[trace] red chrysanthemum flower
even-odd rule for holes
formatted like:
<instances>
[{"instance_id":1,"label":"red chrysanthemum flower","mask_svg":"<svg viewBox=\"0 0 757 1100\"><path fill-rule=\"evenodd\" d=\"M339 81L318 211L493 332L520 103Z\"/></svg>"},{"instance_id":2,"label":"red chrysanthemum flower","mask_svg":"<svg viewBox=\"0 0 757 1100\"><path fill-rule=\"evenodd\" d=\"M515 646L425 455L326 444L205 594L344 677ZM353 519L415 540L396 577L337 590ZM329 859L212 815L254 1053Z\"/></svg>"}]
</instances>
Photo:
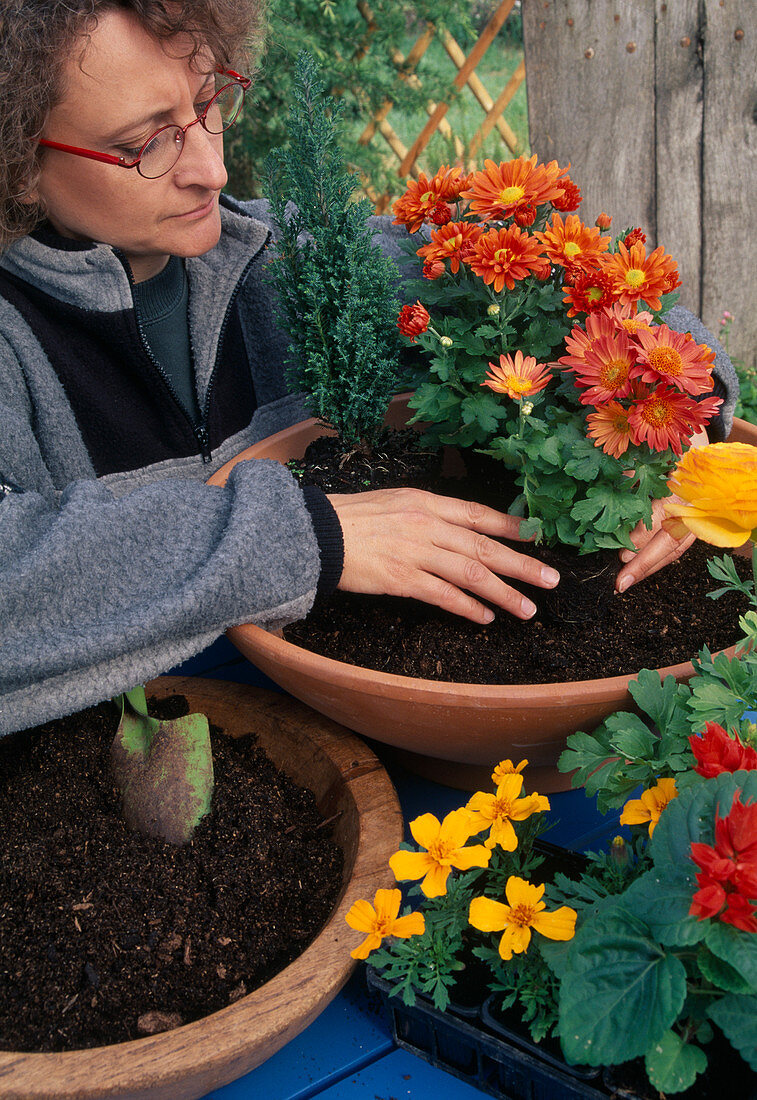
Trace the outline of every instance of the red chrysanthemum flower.
<instances>
[{"instance_id":1,"label":"red chrysanthemum flower","mask_svg":"<svg viewBox=\"0 0 757 1100\"><path fill-rule=\"evenodd\" d=\"M513 215L518 208L529 204L536 206L560 198L564 190L562 178L569 169L560 169L555 161L537 166L537 156L528 157L522 156L508 162L497 164L487 158L484 171L474 172L470 178L468 186L462 193L462 197L469 200L471 211L483 220L503 220Z\"/></svg>"},{"instance_id":2,"label":"red chrysanthemum flower","mask_svg":"<svg viewBox=\"0 0 757 1100\"><path fill-rule=\"evenodd\" d=\"M660 246L646 257L644 244L636 243L629 249L621 242L616 253L606 253L599 258L600 267L611 277L615 297L623 304L635 303L642 299L654 310L659 310L661 306L660 295L668 291L671 278L677 278L677 269L674 261Z\"/></svg>"},{"instance_id":3,"label":"red chrysanthemum flower","mask_svg":"<svg viewBox=\"0 0 757 1100\"><path fill-rule=\"evenodd\" d=\"M708 722L702 736L694 734L689 737L689 744L697 760L695 771L706 778L711 778L725 772L757 769L757 751L750 746L744 744L735 729L731 735L718 723Z\"/></svg>"},{"instance_id":4,"label":"red chrysanthemum flower","mask_svg":"<svg viewBox=\"0 0 757 1100\"><path fill-rule=\"evenodd\" d=\"M460 189L466 185L468 180L460 166L449 167L444 164L430 180L422 171L417 180L408 180L406 191L392 206L395 217L394 224L405 224L411 233L416 232L424 222L430 219L434 209L438 204L456 201L460 194Z\"/></svg>"},{"instance_id":5,"label":"red chrysanthemum flower","mask_svg":"<svg viewBox=\"0 0 757 1100\"><path fill-rule=\"evenodd\" d=\"M403 306L398 317L397 326L402 334L408 337L414 343L416 336L427 330L431 316L419 300L415 303Z\"/></svg>"},{"instance_id":6,"label":"red chrysanthemum flower","mask_svg":"<svg viewBox=\"0 0 757 1100\"><path fill-rule=\"evenodd\" d=\"M440 226L447 224L452 219L452 209L448 203L444 202L439 202L433 208L430 219L433 224Z\"/></svg>"},{"instance_id":7,"label":"red chrysanthemum flower","mask_svg":"<svg viewBox=\"0 0 757 1100\"><path fill-rule=\"evenodd\" d=\"M693 432L698 429L693 426L701 421L702 410L698 408L700 403L668 386L660 386L631 406L629 417L632 433L632 441L636 444L646 443L652 450L662 452L671 447L677 457L681 457L684 445L690 442Z\"/></svg>"},{"instance_id":8,"label":"red chrysanthemum flower","mask_svg":"<svg viewBox=\"0 0 757 1100\"><path fill-rule=\"evenodd\" d=\"M690 395L697 396L713 389L712 366L716 353L703 344L697 344L689 333L680 333L669 329L667 325L662 324L653 328L639 328L635 335L638 348L638 359L643 368L641 377L646 383L654 384L661 380Z\"/></svg>"},{"instance_id":9,"label":"red chrysanthemum flower","mask_svg":"<svg viewBox=\"0 0 757 1100\"><path fill-rule=\"evenodd\" d=\"M595 444L601 446L604 452L616 458L620 458L626 451L631 441L630 426L628 420L628 411L618 401L610 401L587 416L587 436L595 440Z\"/></svg>"},{"instance_id":10,"label":"red chrysanthemum flower","mask_svg":"<svg viewBox=\"0 0 757 1100\"><path fill-rule=\"evenodd\" d=\"M596 220L594 225L603 230L609 228L612 222L612 217L601 211Z\"/></svg>"},{"instance_id":11,"label":"red chrysanthemum flower","mask_svg":"<svg viewBox=\"0 0 757 1100\"><path fill-rule=\"evenodd\" d=\"M466 222L450 222L438 229L432 231L430 243L418 249L417 254L429 261L449 261L452 273L458 273L461 261L466 263L475 243L481 238L483 231L481 227L475 224Z\"/></svg>"},{"instance_id":12,"label":"red chrysanthemum flower","mask_svg":"<svg viewBox=\"0 0 757 1100\"><path fill-rule=\"evenodd\" d=\"M635 243L639 243L643 244L646 243L647 238L640 227L636 227L627 234L624 240L625 248L630 248Z\"/></svg>"},{"instance_id":13,"label":"red chrysanthemum flower","mask_svg":"<svg viewBox=\"0 0 757 1100\"><path fill-rule=\"evenodd\" d=\"M545 388L552 377L549 367L544 364L539 364L533 356L524 356L519 348L515 353L514 359L511 355L500 355L499 365L489 362L490 370L485 381L480 384L496 392L503 393L515 400L531 396Z\"/></svg>"},{"instance_id":14,"label":"red chrysanthemum flower","mask_svg":"<svg viewBox=\"0 0 757 1100\"><path fill-rule=\"evenodd\" d=\"M585 226L577 215L569 213L564 222L558 213L554 213L550 223L543 233L538 231L533 235L544 245L544 250L551 261L568 268L575 264L582 267L594 265L602 253L607 252L611 238L601 236L598 228Z\"/></svg>"},{"instance_id":15,"label":"red chrysanthemum flower","mask_svg":"<svg viewBox=\"0 0 757 1100\"><path fill-rule=\"evenodd\" d=\"M566 292L563 301L570 306L566 315L573 317L580 313L592 313L609 307L614 300L611 278L602 271L595 269L574 268L567 273L569 281L564 284L563 289Z\"/></svg>"},{"instance_id":16,"label":"red chrysanthemum flower","mask_svg":"<svg viewBox=\"0 0 757 1100\"><path fill-rule=\"evenodd\" d=\"M516 208L513 214L513 218L516 224L522 228L526 228L532 225L536 219L537 209L533 203L526 203Z\"/></svg>"},{"instance_id":17,"label":"red chrysanthemum flower","mask_svg":"<svg viewBox=\"0 0 757 1100\"><path fill-rule=\"evenodd\" d=\"M493 229L479 237L466 261L477 275L481 276L487 285L493 285L495 292L499 293L505 285L512 291L516 281L521 280L543 268L544 259L539 242L516 226L512 225L505 229Z\"/></svg>"},{"instance_id":18,"label":"red chrysanthemum flower","mask_svg":"<svg viewBox=\"0 0 757 1100\"><path fill-rule=\"evenodd\" d=\"M563 189L563 194L560 198L552 200L552 205L554 209L562 212L574 212L579 208L582 198L581 190L578 187L570 178L566 177L561 182Z\"/></svg>"},{"instance_id":19,"label":"red chrysanthemum flower","mask_svg":"<svg viewBox=\"0 0 757 1100\"><path fill-rule=\"evenodd\" d=\"M434 280L442 276L446 270L445 264L439 260L426 260L423 265L422 270L422 276L430 280Z\"/></svg>"},{"instance_id":20,"label":"red chrysanthemum flower","mask_svg":"<svg viewBox=\"0 0 757 1100\"><path fill-rule=\"evenodd\" d=\"M612 337L617 330L604 312L588 314L584 328L576 324L564 341L567 354L558 359L558 365L569 370L582 369L586 363L586 353L593 345L596 340L603 336Z\"/></svg>"},{"instance_id":21,"label":"red chrysanthemum flower","mask_svg":"<svg viewBox=\"0 0 757 1100\"><path fill-rule=\"evenodd\" d=\"M602 405L629 395L632 380L637 373L635 348L624 332L615 331L611 334L598 337L584 353L584 365L574 367L576 387L584 391L578 397L582 404Z\"/></svg>"}]
</instances>

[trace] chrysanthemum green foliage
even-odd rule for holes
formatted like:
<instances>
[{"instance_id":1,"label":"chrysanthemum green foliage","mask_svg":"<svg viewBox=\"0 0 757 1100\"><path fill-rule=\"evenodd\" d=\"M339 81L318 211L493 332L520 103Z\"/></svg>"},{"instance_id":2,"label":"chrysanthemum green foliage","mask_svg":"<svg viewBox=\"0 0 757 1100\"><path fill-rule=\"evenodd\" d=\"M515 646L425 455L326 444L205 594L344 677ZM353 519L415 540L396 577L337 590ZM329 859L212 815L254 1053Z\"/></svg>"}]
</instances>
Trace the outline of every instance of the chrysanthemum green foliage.
<instances>
[{"instance_id":1,"label":"chrysanthemum green foliage","mask_svg":"<svg viewBox=\"0 0 757 1100\"><path fill-rule=\"evenodd\" d=\"M267 163L266 191L280 235L271 274L280 298L280 321L291 337L288 380L295 389L305 391L312 414L336 429L346 448L373 441L381 428L386 408L399 379L399 338L396 326L397 303L395 288L398 277L396 266L372 243L369 203L351 201L359 181L347 171L339 142L340 104L326 96L315 61L302 53L296 67L293 104L289 117L289 147L271 154Z\"/></svg>"}]
</instances>

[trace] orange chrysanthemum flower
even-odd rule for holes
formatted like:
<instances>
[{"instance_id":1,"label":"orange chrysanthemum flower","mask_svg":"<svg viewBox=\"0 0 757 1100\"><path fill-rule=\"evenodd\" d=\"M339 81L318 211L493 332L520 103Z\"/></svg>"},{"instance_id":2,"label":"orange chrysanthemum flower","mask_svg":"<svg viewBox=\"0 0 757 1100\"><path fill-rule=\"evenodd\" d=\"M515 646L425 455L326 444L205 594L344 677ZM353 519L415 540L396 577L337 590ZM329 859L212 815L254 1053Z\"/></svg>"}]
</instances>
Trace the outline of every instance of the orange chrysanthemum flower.
<instances>
[{"instance_id":1,"label":"orange chrysanthemum flower","mask_svg":"<svg viewBox=\"0 0 757 1100\"><path fill-rule=\"evenodd\" d=\"M599 229L608 229L612 222L612 217L603 212L601 212L596 219L595 224Z\"/></svg>"},{"instance_id":2,"label":"orange chrysanthemum flower","mask_svg":"<svg viewBox=\"0 0 757 1100\"><path fill-rule=\"evenodd\" d=\"M693 448L684 455L668 482L668 487L677 499L665 498L666 518L662 525L675 537L681 538L689 531L704 541L719 547L739 547L748 539L757 537L757 449L744 443L716 443L700 448Z\"/></svg>"},{"instance_id":3,"label":"orange chrysanthemum flower","mask_svg":"<svg viewBox=\"0 0 757 1100\"><path fill-rule=\"evenodd\" d=\"M626 451L631 441L631 431L628 418L630 413L618 401L610 401L587 416L587 435L591 438L609 455L619 459Z\"/></svg>"},{"instance_id":4,"label":"orange chrysanthemum flower","mask_svg":"<svg viewBox=\"0 0 757 1100\"><path fill-rule=\"evenodd\" d=\"M639 226L631 230L624 238L624 243L627 248L629 248L635 243L645 244L647 239L646 235Z\"/></svg>"},{"instance_id":5,"label":"orange chrysanthemum flower","mask_svg":"<svg viewBox=\"0 0 757 1100\"><path fill-rule=\"evenodd\" d=\"M364 959L374 950L380 947L384 938L394 936L402 938L423 934L425 930L425 916L419 912L412 912L402 917L398 917L402 894L399 889L377 889L373 905L363 899L356 901L350 908L345 917L346 923L355 930L366 934L366 938L361 945L351 951L351 958Z\"/></svg>"},{"instance_id":6,"label":"orange chrysanthemum flower","mask_svg":"<svg viewBox=\"0 0 757 1100\"><path fill-rule=\"evenodd\" d=\"M632 433L632 440L635 444L646 443L652 450L662 452L670 447L679 458L683 452L683 445L690 442L693 432L703 425L702 420L703 410L698 406L705 405L668 386L659 386L629 409L629 422ZM707 401L720 403L720 399L710 397Z\"/></svg>"},{"instance_id":7,"label":"orange chrysanthemum flower","mask_svg":"<svg viewBox=\"0 0 757 1100\"><path fill-rule=\"evenodd\" d=\"M579 208L582 198L581 191L571 178L566 177L561 181L563 189L563 194L560 198L552 200L552 205L554 209L563 212L574 212Z\"/></svg>"},{"instance_id":8,"label":"orange chrysanthemum flower","mask_svg":"<svg viewBox=\"0 0 757 1100\"><path fill-rule=\"evenodd\" d=\"M573 368L576 376L575 383L578 388L584 390L578 398L582 404L602 405L611 400L628 396L633 379L638 373L635 348L624 332L615 331L610 335L603 335L594 340L590 348L585 351L584 365Z\"/></svg>"},{"instance_id":9,"label":"orange chrysanthemum flower","mask_svg":"<svg viewBox=\"0 0 757 1100\"><path fill-rule=\"evenodd\" d=\"M425 221L430 220L433 212L439 204L453 202L459 198L461 189L467 184L468 179L460 166L449 167L444 164L430 180L422 171L417 180L408 180L406 191L392 206L395 217L394 224L403 224L407 226L410 233L416 232Z\"/></svg>"},{"instance_id":10,"label":"orange chrysanthemum flower","mask_svg":"<svg viewBox=\"0 0 757 1100\"><path fill-rule=\"evenodd\" d=\"M601 254L607 251L610 241L610 237L602 237L598 228L585 226L576 214L568 214L564 222L559 213L554 213L551 222L544 232L537 231L534 236L542 242L545 251L551 262L567 267L577 264L582 266L595 264Z\"/></svg>"},{"instance_id":11,"label":"orange chrysanthemum flower","mask_svg":"<svg viewBox=\"0 0 757 1100\"><path fill-rule=\"evenodd\" d=\"M694 396L707 392L713 388L712 370L711 365L715 358L715 353L705 345L696 343L691 335L679 333L669 329L668 325L662 324L653 328L640 328L635 335L638 348L638 361L643 366L642 381L654 384L661 380L671 384L674 388Z\"/></svg>"},{"instance_id":12,"label":"orange chrysanthemum flower","mask_svg":"<svg viewBox=\"0 0 757 1100\"><path fill-rule=\"evenodd\" d=\"M430 321L430 315L419 300L414 304L408 304L402 307L397 322L397 326L402 334L406 336L414 343L416 336L426 332Z\"/></svg>"},{"instance_id":13,"label":"orange chrysanthemum flower","mask_svg":"<svg viewBox=\"0 0 757 1100\"><path fill-rule=\"evenodd\" d=\"M567 273L569 280L562 288L566 292L563 301L570 306L567 312L568 317L573 317L580 313L593 313L610 306L614 300L611 281L608 275L597 269L574 268Z\"/></svg>"},{"instance_id":14,"label":"orange chrysanthemum flower","mask_svg":"<svg viewBox=\"0 0 757 1100\"><path fill-rule=\"evenodd\" d=\"M461 262L465 262L472 253L473 247L483 234L482 228L476 224L465 222L450 222L438 229L432 231L430 243L418 249L417 254L427 261L449 261L452 273L457 273Z\"/></svg>"},{"instance_id":15,"label":"orange chrysanthemum flower","mask_svg":"<svg viewBox=\"0 0 757 1100\"><path fill-rule=\"evenodd\" d=\"M560 169L555 160L547 164L537 165L537 156L528 157L522 156L508 162L497 164L490 160L485 160L485 170L472 173L468 187L462 193L462 197L469 200L471 211L483 220L502 220L514 214L517 209L530 204L535 206L561 198L564 192L562 179L569 169Z\"/></svg>"},{"instance_id":16,"label":"orange chrysanthemum flower","mask_svg":"<svg viewBox=\"0 0 757 1100\"><path fill-rule=\"evenodd\" d=\"M633 336L640 331L650 331L653 323L653 315L647 311L638 312L635 304L623 305L616 302L605 310L607 316L611 318L618 329L622 328L628 335Z\"/></svg>"},{"instance_id":17,"label":"orange chrysanthemum flower","mask_svg":"<svg viewBox=\"0 0 757 1100\"><path fill-rule=\"evenodd\" d=\"M564 341L567 354L559 358L557 365L568 370L580 370L585 366L587 353L600 337L613 337L616 333L616 327L605 312L595 312L587 316L584 329L579 325L575 325Z\"/></svg>"},{"instance_id":18,"label":"orange chrysanthemum flower","mask_svg":"<svg viewBox=\"0 0 757 1100\"><path fill-rule=\"evenodd\" d=\"M669 291L671 280L677 279L677 270L675 262L664 250L662 246L658 247L647 257L642 243L634 243L629 250L621 241L617 253L607 253L600 257L599 263L603 270L608 273L612 281L614 295L623 304L635 303L642 299L654 310L659 310L661 306L660 295Z\"/></svg>"},{"instance_id":19,"label":"orange chrysanthemum flower","mask_svg":"<svg viewBox=\"0 0 757 1100\"><path fill-rule=\"evenodd\" d=\"M481 385L489 388L496 392L505 394L516 401L531 396L545 388L552 377L549 367L543 364L539 364L533 356L524 357L522 351L517 349L514 358L510 355L500 355L499 366L490 362L487 378Z\"/></svg>"},{"instance_id":20,"label":"orange chrysanthemum flower","mask_svg":"<svg viewBox=\"0 0 757 1100\"><path fill-rule=\"evenodd\" d=\"M510 290L514 289L515 283L542 269L544 262L539 242L516 226L512 225L505 229L491 229L476 240L470 255L466 259L473 271L498 293L506 286Z\"/></svg>"}]
</instances>

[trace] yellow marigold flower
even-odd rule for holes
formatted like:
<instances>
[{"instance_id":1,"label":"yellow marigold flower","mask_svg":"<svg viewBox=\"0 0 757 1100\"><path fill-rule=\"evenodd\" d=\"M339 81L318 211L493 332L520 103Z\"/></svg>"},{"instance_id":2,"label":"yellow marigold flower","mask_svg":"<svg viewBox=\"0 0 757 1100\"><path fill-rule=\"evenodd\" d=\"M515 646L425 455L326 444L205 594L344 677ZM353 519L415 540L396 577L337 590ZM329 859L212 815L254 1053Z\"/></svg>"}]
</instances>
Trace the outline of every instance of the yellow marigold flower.
<instances>
[{"instance_id":1,"label":"yellow marigold flower","mask_svg":"<svg viewBox=\"0 0 757 1100\"><path fill-rule=\"evenodd\" d=\"M522 772L528 764L528 759L521 760L516 766L511 759L504 759L495 768L492 774L492 781L497 785L503 782L504 778L508 775Z\"/></svg>"},{"instance_id":2,"label":"yellow marigold flower","mask_svg":"<svg viewBox=\"0 0 757 1100\"><path fill-rule=\"evenodd\" d=\"M482 845L464 846L469 838L478 830L471 821L472 815L464 809L458 809L447 814L441 823L429 812L410 822L411 833L417 844L426 850L422 852L397 851L388 862L398 881L422 878L421 888L427 897L442 896L446 891L447 880L451 869L466 870L487 865L492 853Z\"/></svg>"},{"instance_id":3,"label":"yellow marigold flower","mask_svg":"<svg viewBox=\"0 0 757 1100\"><path fill-rule=\"evenodd\" d=\"M547 798L536 793L519 798L524 780L522 774L514 773L504 775L495 793L477 792L471 798L466 807L472 820L472 832L478 832L488 827L490 831L484 845L491 850L496 844L507 851L514 851L517 846L517 838L512 822L525 820L534 813L549 810L550 806Z\"/></svg>"},{"instance_id":4,"label":"yellow marigold flower","mask_svg":"<svg viewBox=\"0 0 757 1100\"><path fill-rule=\"evenodd\" d=\"M499 942L499 953L503 960L509 961L513 955L525 952L529 946L532 928L549 939L558 940L569 940L574 936L577 913L572 908L565 906L551 912L545 912L546 904L541 900L545 889L544 885L534 885L516 876L511 876L507 881L505 892L509 905L484 897L472 898L469 911L469 923L474 927L485 932L505 931Z\"/></svg>"},{"instance_id":5,"label":"yellow marigold flower","mask_svg":"<svg viewBox=\"0 0 757 1100\"><path fill-rule=\"evenodd\" d=\"M373 905L361 898L352 905L345 917L346 923L356 931L367 933L367 939L350 953L352 958L363 959L380 946L384 938L391 936L404 938L423 934L425 930L425 919L422 913L414 912L398 917L401 900L401 890L396 889L377 889Z\"/></svg>"},{"instance_id":6,"label":"yellow marigold flower","mask_svg":"<svg viewBox=\"0 0 757 1100\"><path fill-rule=\"evenodd\" d=\"M633 799L626 803L619 820L621 825L628 825L649 823L649 833L651 837L662 813L665 808L678 795L675 778L661 778L655 787L643 792L640 799Z\"/></svg>"},{"instance_id":7,"label":"yellow marigold flower","mask_svg":"<svg viewBox=\"0 0 757 1100\"><path fill-rule=\"evenodd\" d=\"M682 537L689 531L704 541L720 547L738 547L755 535L757 528L757 448L744 443L716 443L688 451L679 462L667 484L677 499L665 498L664 503L667 518L662 523L674 537Z\"/></svg>"}]
</instances>

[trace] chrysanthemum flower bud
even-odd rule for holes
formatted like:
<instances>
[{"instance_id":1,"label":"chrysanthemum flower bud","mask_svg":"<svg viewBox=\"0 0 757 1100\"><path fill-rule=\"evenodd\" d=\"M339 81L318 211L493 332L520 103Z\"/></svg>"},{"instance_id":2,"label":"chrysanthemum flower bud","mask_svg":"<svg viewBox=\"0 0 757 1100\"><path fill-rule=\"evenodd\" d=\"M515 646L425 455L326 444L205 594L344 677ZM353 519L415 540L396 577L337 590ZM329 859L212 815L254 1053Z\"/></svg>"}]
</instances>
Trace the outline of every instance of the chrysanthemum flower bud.
<instances>
[{"instance_id":1,"label":"chrysanthemum flower bud","mask_svg":"<svg viewBox=\"0 0 757 1100\"><path fill-rule=\"evenodd\" d=\"M603 212L600 213L595 222L596 226L601 229L608 229L612 222L612 217Z\"/></svg>"},{"instance_id":2,"label":"chrysanthemum flower bud","mask_svg":"<svg viewBox=\"0 0 757 1100\"><path fill-rule=\"evenodd\" d=\"M525 401L527 402L523 402L521 408L523 415L528 416L533 412L534 407L532 402Z\"/></svg>"},{"instance_id":3,"label":"chrysanthemum flower bud","mask_svg":"<svg viewBox=\"0 0 757 1100\"><path fill-rule=\"evenodd\" d=\"M494 317L500 315L500 307L497 303L493 303L488 306L487 311L487 315Z\"/></svg>"},{"instance_id":4,"label":"chrysanthemum flower bud","mask_svg":"<svg viewBox=\"0 0 757 1100\"><path fill-rule=\"evenodd\" d=\"M453 341L450 337L446 336L442 336L440 339L440 343L444 348L449 348L453 346Z\"/></svg>"}]
</instances>

